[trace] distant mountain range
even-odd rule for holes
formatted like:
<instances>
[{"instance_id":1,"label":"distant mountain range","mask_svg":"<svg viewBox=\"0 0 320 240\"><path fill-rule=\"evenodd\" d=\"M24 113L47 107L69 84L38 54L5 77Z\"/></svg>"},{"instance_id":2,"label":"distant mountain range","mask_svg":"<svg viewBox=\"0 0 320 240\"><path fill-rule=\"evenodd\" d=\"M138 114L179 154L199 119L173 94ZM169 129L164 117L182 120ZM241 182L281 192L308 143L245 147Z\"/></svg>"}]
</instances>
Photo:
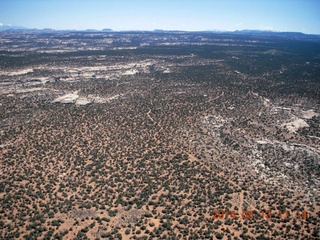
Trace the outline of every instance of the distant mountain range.
<instances>
[{"instance_id":1,"label":"distant mountain range","mask_svg":"<svg viewBox=\"0 0 320 240\"><path fill-rule=\"evenodd\" d=\"M16 26L8 25L0 23L0 31L11 30L18 30L27 29L27 28L19 26Z\"/></svg>"},{"instance_id":2,"label":"distant mountain range","mask_svg":"<svg viewBox=\"0 0 320 240\"><path fill-rule=\"evenodd\" d=\"M166 33L171 33L175 32L179 33L188 32L198 32L217 33L224 34L222 33L245 35L254 35L269 36L280 37L295 38L304 39L304 38L308 39L313 38L320 39L320 35L312 34L307 34L299 32L279 32L260 30L250 30L244 29L246 30L226 31L190 31L174 30L170 30L156 29L152 31L147 31L143 30L139 31L128 30L124 31L113 31L112 29L108 28L100 30L91 29L83 30L57 30L48 28L42 29L32 29L20 26L15 26L3 24L0 23L0 31L13 31L36 32L76 32L74 31L81 32L143 32Z\"/></svg>"},{"instance_id":3,"label":"distant mountain range","mask_svg":"<svg viewBox=\"0 0 320 240\"><path fill-rule=\"evenodd\" d=\"M235 31L232 32L236 34L241 34L258 35L270 36L289 37L301 37L313 35L316 36L320 36L320 35L310 34L306 34L299 32L278 32L262 30L237 30Z\"/></svg>"},{"instance_id":4,"label":"distant mountain range","mask_svg":"<svg viewBox=\"0 0 320 240\"><path fill-rule=\"evenodd\" d=\"M64 31L62 32L71 31L91 32L113 32L113 30L109 28L107 28L100 30L93 29L81 30L57 30L49 28L39 29L33 28L33 29L20 26L16 26L5 24L0 23L0 31L20 30L29 31L33 31L54 32L59 32Z\"/></svg>"}]
</instances>

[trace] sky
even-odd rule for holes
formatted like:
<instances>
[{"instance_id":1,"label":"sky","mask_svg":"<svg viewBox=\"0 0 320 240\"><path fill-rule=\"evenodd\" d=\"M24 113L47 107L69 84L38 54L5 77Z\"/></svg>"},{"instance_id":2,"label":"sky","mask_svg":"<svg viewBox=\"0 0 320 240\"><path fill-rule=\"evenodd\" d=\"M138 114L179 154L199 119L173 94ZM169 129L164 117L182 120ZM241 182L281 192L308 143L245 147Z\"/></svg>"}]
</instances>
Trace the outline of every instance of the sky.
<instances>
[{"instance_id":1,"label":"sky","mask_svg":"<svg viewBox=\"0 0 320 240\"><path fill-rule=\"evenodd\" d=\"M320 34L320 0L86 0L0 0L0 24L7 24L32 28L51 28L59 30L66 29L78 29L76 30L110 28L114 30L152 30L156 29L197 31L216 30L226 30L230 31L246 29L280 31L290 31L314 34Z\"/></svg>"}]
</instances>

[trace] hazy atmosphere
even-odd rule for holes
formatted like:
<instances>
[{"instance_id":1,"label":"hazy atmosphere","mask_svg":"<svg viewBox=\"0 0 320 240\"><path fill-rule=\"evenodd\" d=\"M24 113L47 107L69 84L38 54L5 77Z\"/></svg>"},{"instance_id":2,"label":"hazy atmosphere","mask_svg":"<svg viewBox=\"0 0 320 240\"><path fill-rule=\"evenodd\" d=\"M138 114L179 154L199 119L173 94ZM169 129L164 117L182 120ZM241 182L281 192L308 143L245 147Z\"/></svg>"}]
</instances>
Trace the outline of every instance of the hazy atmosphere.
<instances>
[{"instance_id":1,"label":"hazy atmosphere","mask_svg":"<svg viewBox=\"0 0 320 240\"><path fill-rule=\"evenodd\" d=\"M217 0L213 1L205 0L194 1L190 0L157 1L135 0L121 0L117 1L101 0L83 1L63 0L0 0L0 23L34 28L73 29L97 29L110 28L114 30L152 30L156 29L200 31L207 30L234 30L251 29L281 31L291 31L316 34L320 34L320 2L316 0L225 0Z\"/></svg>"}]
</instances>

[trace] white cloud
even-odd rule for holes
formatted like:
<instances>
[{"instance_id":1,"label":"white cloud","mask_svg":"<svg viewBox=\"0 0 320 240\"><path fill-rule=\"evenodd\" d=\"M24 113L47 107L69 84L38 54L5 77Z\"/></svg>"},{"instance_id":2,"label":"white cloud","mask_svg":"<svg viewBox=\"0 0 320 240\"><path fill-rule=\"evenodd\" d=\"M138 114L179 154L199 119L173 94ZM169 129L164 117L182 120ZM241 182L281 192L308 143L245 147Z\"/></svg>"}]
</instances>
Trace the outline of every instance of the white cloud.
<instances>
[{"instance_id":1,"label":"white cloud","mask_svg":"<svg viewBox=\"0 0 320 240\"><path fill-rule=\"evenodd\" d=\"M6 24L0 23L0 26L13 26L10 24Z\"/></svg>"},{"instance_id":2,"label":"white cloud","mask_svg":"<svg viewBox=\"0 0 320 240\"><path fill-rule=\"evenodd\" d=\"M244 24L242 23L237 23L236 26L240 26Z\"/></svg>"}]
</instances>

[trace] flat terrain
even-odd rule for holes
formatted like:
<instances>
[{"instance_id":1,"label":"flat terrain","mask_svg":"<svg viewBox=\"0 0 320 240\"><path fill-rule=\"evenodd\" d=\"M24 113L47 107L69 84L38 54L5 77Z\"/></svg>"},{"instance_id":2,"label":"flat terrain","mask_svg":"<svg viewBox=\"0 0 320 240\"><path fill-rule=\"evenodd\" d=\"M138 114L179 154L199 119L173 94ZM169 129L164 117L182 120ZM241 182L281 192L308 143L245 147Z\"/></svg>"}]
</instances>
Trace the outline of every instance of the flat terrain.
<instances>
[{"instance_id":1,"label":"flat terrain","mask_svg":"<svg viewBox=\"0 0 320 240\"><path fill-rule=\"evenodd\" d=\"M143 32L9 32L0 32L0 239L247 239L319 239L320 215L320 39L244 34L168 32L161 33Z\"/></svg>"}]
</instances>

